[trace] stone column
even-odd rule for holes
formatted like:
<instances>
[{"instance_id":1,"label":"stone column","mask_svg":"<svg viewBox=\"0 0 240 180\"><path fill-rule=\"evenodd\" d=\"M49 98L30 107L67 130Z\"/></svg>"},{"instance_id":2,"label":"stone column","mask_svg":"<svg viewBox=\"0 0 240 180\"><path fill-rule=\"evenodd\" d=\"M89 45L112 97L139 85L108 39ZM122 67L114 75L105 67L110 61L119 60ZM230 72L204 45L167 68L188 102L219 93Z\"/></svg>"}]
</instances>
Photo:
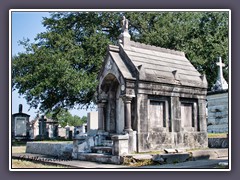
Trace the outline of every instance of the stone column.
<instances>
[{"instance_id":1,"label":"stone column","mask_svg":"<svg viewBox=\"0 0 240 180\"><path fill-rule=\"evenodd\" d=\"M171 99L171 121L172 137L171 135L172 141L172 147L181 147L183 141L182 136L182 131L181 114L181 104L180 100L178 96L172 96Z\"/></svg>"},{"instance_id":2,"label":"stone column","mask_svg":"<svg viewBox=\"0 0 240 180\"><path fill-rule=\"evenodd\" d=\"M206 100L204 99L200 99L198 100L199 110L199 124L198 131L205 132L207 132L207 127L206 112Z\"/></svg>"},{"instance_id":3,"label":"stone column","mask_svg":"<svg viewBox=\"0 0 240 180\"><path fill-rule=\"evenodd\" d=\"M125 132L129 132L133 131L131 125L131 103L132 97L130 96L125 95L123 98L124 103L125 115L125 121L124 130Z\"/></svg>"},{"instance_id":4,"label":"stone column","mask_svg":"<svg viewBox=\"0 0 240 180\"><path fill-rule=\"evenodd\" d=\"M99 132L103 132L105 129L104 125L105 117L105 112L104 114L106 104L106 100L101 100L98 104L98 130Z\"/></svg>"},{"instance_id":5,"label":"stone column","mask_svg":"<svg viewBox=\"0 0 240 180\"><path fill-rule=\"evenodd\" d=\"M132 152L136 151L136 131L134 131L132 130L131 121L131 104L132 96L126 95L122 97L124 102L125 115L125 119L124 132L129 135L128 144L128 153L132 153Z\"/></svg>"},{"instance_id":6,"label":"stone column","mask_svg":"<svg viewBox=\"0 0 240 180\"><path fill-rule=\"evenodd\" d=\"M171 97L171 126L172 132L180 132L181 130L181 104L179 100L179 97L175 96Z\"/></svg>"}]
</instances>

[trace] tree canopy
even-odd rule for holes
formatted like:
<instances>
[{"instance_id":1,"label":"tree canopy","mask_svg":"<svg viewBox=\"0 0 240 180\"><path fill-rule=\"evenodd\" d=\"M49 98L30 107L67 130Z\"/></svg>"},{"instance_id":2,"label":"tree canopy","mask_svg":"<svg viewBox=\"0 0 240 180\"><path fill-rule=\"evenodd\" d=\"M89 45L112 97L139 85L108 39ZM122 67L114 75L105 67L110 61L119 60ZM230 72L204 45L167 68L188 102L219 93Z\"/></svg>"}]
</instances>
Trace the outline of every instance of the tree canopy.
<instances>
[{"instance_id":1,"label":"tree canopy","mask_svg":"<svg viewBox=\"0 0 240 180\"><path fill-rule=\"evenodd\" d=\"M46 27L47 31L38 34L33 43L28 40L21 40L19 44L24 46L25 52L20 53L12 58L12 90L18 90L19 94L24 96L31 108L38 108L42 112L59 112L64 108L70 109L76 106L90 108L94 103L94 95L98 83L96 78L106 53L106 48L108 44L117 44L118 37L121 32L121 27L120 23L124 14L129 20L129 29L132 40L139 42L172 49L179 50L185 52L186 56L197 69L201 73L205 73L210 87L213 85L217 75L216 58L220 55L228 67L228 23L229 19L228 12L58 12L51 14L50 18L44 18L42 23ZM228 71L224 70L225 79L228 81Z\"/></svg>"},{"instance_id":2,"label":"tree canopy","mask_svg":"<svg viewBox=\"0 0 240 180\"><path fill-rule=\"evenodd\" d=\"M48 118L52 118L58 121L59 124L63 127L67 126L65 125L74 126L79 126L85 123L87 123L87 118L88 117L84 116L82 118L76 115L73 116L69 111L65 109L61 109L56 116L54 113L54 112L47 113L46 116Z\"/></svg>"}]
</instances>

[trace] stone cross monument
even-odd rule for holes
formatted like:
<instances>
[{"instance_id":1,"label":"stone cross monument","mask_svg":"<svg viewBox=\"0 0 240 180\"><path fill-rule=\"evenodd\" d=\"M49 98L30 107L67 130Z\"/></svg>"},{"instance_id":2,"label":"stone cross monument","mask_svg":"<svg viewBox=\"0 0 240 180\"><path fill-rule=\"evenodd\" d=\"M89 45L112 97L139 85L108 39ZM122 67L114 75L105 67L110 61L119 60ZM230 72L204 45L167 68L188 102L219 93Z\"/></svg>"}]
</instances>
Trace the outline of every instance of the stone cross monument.
<instances>
[{"instance_id":1,"label":"stone cross monument","mask_svg":"<svg viewBox=\"0 0 240 180\"><path fill-rule=\"evenodd\" d=\"M47 119L45 118L43 117L45 116L41 116L41 118L39 120L39 134L42 139L46 138L47 136L46 123Z\"/></svg>"},{"instance_id":2,"label":"stone cross monument","mask_svg":"<svg viewBox=\"0 0 240 180\"><path fill-rule=\"evenodd\" d=\"M215 63L218 65L216 66L219 66L218 72L218 76L215 84L213 85L212 90L213 91L219 91L228 89L228 85L226 81L223 76L223 67L225 67L225 65L226 64L222 63L222 60L220 56L219 58L219 62Z\"/></svg>"}]
</instances>

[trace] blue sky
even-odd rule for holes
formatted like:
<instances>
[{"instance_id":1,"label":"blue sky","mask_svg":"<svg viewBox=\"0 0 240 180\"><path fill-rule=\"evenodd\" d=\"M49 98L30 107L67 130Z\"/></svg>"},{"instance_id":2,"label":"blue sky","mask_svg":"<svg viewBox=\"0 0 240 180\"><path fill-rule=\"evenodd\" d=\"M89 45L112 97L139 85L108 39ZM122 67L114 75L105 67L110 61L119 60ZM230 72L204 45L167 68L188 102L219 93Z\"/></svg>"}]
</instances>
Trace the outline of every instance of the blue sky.
<instances>
[{"instance_id":1,"label":"blue sky","mask_svg":"<svg viewBox=\"0 0 240 180\"><path fill-rule=\"evenodd\" d=\"M18 42L19 40L23 40L23 38L27 38L30 39L30 42L34 42L34 39L38 33L46 31L45 27L43 27L42 23L43 17L48 17L50 16L48 12L12 12L12 55L17 55L18 52L23 52L24 50L22 46L19 46ZM31 116L30 119L31 121L36 115L37 110L33 109L29 110L29 105L27 105L26 101L23 97L19 97L19 95L17 91L13 91L12 94L12 113L17 113L19 104L23 104L23 112L28 114ZM71 114L81 116L86 115L90 111L82 110L70 110Z\"/></svg>"}]
</instances>

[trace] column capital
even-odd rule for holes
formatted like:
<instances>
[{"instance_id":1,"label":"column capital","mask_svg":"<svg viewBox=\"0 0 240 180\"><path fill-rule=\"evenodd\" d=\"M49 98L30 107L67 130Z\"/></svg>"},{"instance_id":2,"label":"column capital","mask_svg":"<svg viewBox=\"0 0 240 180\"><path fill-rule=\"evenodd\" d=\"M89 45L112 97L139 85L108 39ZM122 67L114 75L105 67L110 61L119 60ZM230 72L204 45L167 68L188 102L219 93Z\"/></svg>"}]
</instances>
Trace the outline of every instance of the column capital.
<instances>
[{"instance_id":1,"label":"column capital","mask_svg":"<svg viewBox=\"0 0 240 180\"><path fill-rule=\"evenodd\" d=\"M99 100L97 103L98 107L105 106L105 105L107 102L107 100Z\"/></svg>"},{"instance_id":2,"label":"column capital","mask_svg":"<svg viewBox=\"0 0 240 180\"><path fill-rule=\"evenodd\" d=\"M108 94L104 93L106 92L101 91L100 93L99 91L98 97L98 101L103 101L108 99Z\"/></svg>"},{"instance_id":3,"label":"column capital","mask_svg":"<svg viewBox=\"0 0 240 180\"><path fill-rule=\"evenodd\" d=\"M97 104L98 108L103 108L104 107L104 103L101 103L101 102Z\"/></svg>"},{"instance_id":4,"label":"column capital","mask_svg":"<svg viewBox=\"0 0 240 180\"><path fill-rule=\"evenodd\" d=\"M131 103L132 98L136 96L132 95L125 94L121 96L121 97L125 103Z\"/></svg>"}]
</instances>

